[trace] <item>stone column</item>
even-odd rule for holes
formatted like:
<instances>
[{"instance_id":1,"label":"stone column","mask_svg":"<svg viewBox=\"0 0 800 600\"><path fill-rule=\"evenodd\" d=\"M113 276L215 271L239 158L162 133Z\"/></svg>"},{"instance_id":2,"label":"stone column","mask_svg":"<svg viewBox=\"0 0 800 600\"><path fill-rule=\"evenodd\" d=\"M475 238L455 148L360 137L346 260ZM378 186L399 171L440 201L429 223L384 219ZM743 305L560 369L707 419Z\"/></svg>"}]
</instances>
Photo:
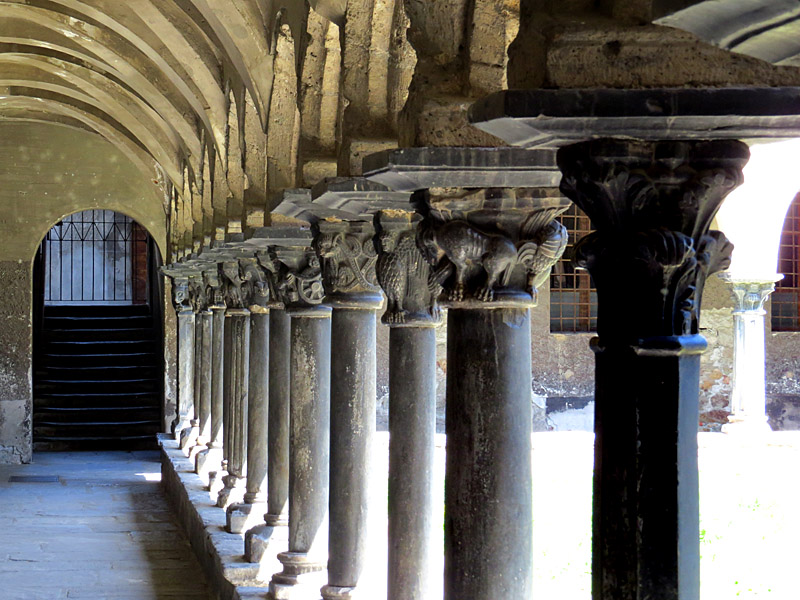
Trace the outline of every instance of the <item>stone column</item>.
<instances>
[{"instance_id":1,"label":"stone column","mask_svg":"<svg viewBox=\"0 0 800 600\"><path fill-rule=\"evenodd\" d=\"M290 340L291 318L284 309L271 308L269 318L269 397L268 420L267 511L264 517L265 524L255 526L245 534L245 557L248 562L262 562L275 541L283 544L288 533L289 465L290 416ZM283 285L286 273L279 273L278 263L268 254L259 254L259 262L269 261L276 285ZM283 530L279 535L275 528Z\"/></svg>"},{"instance_id":2,"label":"stone column","mask_svg":"<svg viewBox=\"0 0 800 600\"><path fill-rule=\"evenodd\" d=\"M418 244L433 268L432 281L444 284L443 304L448 307L447 445L445 507L445 600L476 600L488 598L528 600L532 595L531 378L530 308L535 305L538 286L547 281L551 267L564 252L567 236L563 226L553 220L569 205L552 190L463 190L454 197L426 194L423 211L426 215L417 235Z\"/></svg>"},{"instance_id":3,"label":"stone column","mask_svg":"<svg viewBox=\"0 0 800 600\"><path fill-rule=\"evenodd\" d=\"M230 533L241 533L263 521L263 515L267 508L267 468L269 366L270 312L270 289L264 272L258 264L256 258L241 261L244 267L244 278L251 292L248 301L250 305L250 337L247 424L247 480L243 503L229 506L227 511L226 528Z\"/></svg>"},{"instance_id":4,"label":"stone column","mask_svg":"<svg viewBox=\"0 0 800 600\"><path fill-rule=\"evenodd\" d=\"M192 440L188 443L186 451L189 453L190 459L194 459L201 443L200 438L200 423L202 409L201 402L202 362L203 328L202 313L206 308L205 288L201 274L199 273L190 277L190 285L193 289L194 331L193 404L193 418L190 423L192 428Z\"/></svg>"},{"instance_id":5,"label":"stone column","mask_svg":"<svg viewBox=\"0 0 800 600\"><path fill-rule=\"evenodd\" d=\"M225 306L217 265L203 273L207 288L206 295L207 301L210 305L203 314L203 348L201 392L201 407L205 407L202 412L207 417L201 417L201 423L206 423L201 428L201 434L206 448L197 454L196 463L196 471L204 480L208 478L211 472L220 472L222 457L222 402L223 380L223 343Z\"/></svg>"},{"instance_id":6,"label":"stone column","mask_svg":"<svg viewBox=\"0 0 800 600\"><path fill-rule=\"evenodd\" d=\"M631 600L648 597L670 600L696 600L699 596L699 511L697 453L698 405L700 356L707 343L698 333L701 295L707 276L728 266L732 247L722 234L708 229L723 198L742 181L741 171L749 155L746 145L735 141L646 142L629 140L603 139L562 147L557 156L563 175L561 190L589 215L597 232L582 239L575 249L576 265L588 269L599 292L598 336L592 344L596 354L595 457L593 529L593 599L598 600Z\"/></svg>"},{"instance_id":7,"label":"stone column","mask_svg":"<svg viewBox=\"0 0 800 600\"><path fill-rule=\"evenodd\" d=\"M277 249L278 259L288 267L285 295L287 311L291 318L290 398L289 507L289 530L288 551L277 554L284 570L274 575L270 585L270 592L275 600L293 598L301 589L310 595L324 582L327 555L330 432L331 308L319 304L322 296L319 263L310 249L302 251Z\"/></svg>"},{"instance_id":8,"label":"stone column","mask_svg":"<svg viewBox=\"0 0 800 600\"><path fill-rule=\"evenodd\" d=\"M175 439L180 441L182 449L189 442L193 415L194 369L194 352L195 348L194 337L195 330L194 319L194 312L189 302L189 290L188 279L176 278L174 287L175 305L178 317L178 419L174 427Z\"/></svg>"},{"instance_id":9,"label":"stone column","mask_svg":"<svg viewBox=\"0 0 800 600\"><path fill-rule=\"evenodd\" d=\"M328 584L320 590L325 600L351 598L355 593L366 556L366 539L369 504L369 480L376 414L376 312L383 302L375 277L376 252L373 241L374 227L370 221L320 220L314 245L321 262L327 304L332 306L332 337L336 342L336 352L332 353L331 419L330 522L329 535Z\"/></svg>"},{"instance_id":10,"label":"stone column","mask_svg":"<svg viewBox=\"0 0 800 600\"><path fill-rule=\"evenodd\" d=\"M734 363L731 404L732 413L729 417L729 422L722 427L724 433L746 433L753 435L768 433L772 431L767 422L766 407L765 340L765 315L764 304L775 288L775 281L748 281L732 280L733 290L736 304L734 311Z\"/></svg>"},{"instance_id":11,"label":"stone column","mask_svg":"<svg viewBox=\"0 0 800 600\"><path fill-rule=\"evenodd\" d=\"M246 293L242 288L245 282L240 273L239 263L235 261L224 261L222 267L227 283L227 308L225 316L224 341L224 403L223 416L225 469L227 473L223 478L224 486L218 495L217 506L227 508L229 504L241 502L245 491L247 437L247 423L250 335L250 311L244 307Z\"/></svg>"},{"instance_id":12,"label":"stone column","mask_svg":"<svg viewBox=\"0 0 800 600\"><path fill-rule=\"evenodd\" d=\"M387 298L387 308L381 320L390 327L389 404L389 474L388 493L389 515L388 580L387 600L424 600L430 593L430 565L433 542L431 527L433 522L432 485L436 421L436 350L435 327L441 320L436 300L441 288L433 279L430 267L416 245L416 226L419 216L408 211L380 211L375 221L379 252L377 267L377 278Z\"/></svg>"}]
</instances>

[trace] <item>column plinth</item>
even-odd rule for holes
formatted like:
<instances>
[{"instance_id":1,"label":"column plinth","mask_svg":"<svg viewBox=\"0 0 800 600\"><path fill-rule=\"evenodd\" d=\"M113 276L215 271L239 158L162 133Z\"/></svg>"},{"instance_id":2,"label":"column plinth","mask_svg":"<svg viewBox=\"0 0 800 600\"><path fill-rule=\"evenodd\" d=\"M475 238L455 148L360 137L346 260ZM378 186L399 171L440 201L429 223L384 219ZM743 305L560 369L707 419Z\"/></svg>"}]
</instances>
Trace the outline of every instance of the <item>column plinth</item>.
<instances>
[{"instance_id":1,"label":"column plinth","mask_svg":"<svg viewBox=\"0 0 800 600\"><path fill-rule=\"evenodd\" d=\"M289 384L290 432L288 498L289 512L288 551L279 553L278 558L283 566L283 571L274 575L270 584L270 592L275 599L292 598L299 594L312 594L325 582L327 559L330 437L331 343L331 308L320 304L322 297L319 262L310 248L278 248L275 255L284 268L280 286L290 323L290 379Z\"/></svg>"},{"instance_id":2,"label":"column plinth","mask_svg":"<svg viewBox=\"0 0 800 600\"><path fill-rule=\"evenodd\" d=\"M381 211L376 216L375 222L379 253L376 273L387 300L387 308L381 321L390 327L389 350L389 466L388 499L389 532L387 600L422 600L428 596L430 589L430 564L433 545L431 533L434 511L432 503L432 478L435 444L436 410L436 345L435 328L441 319L436 300L442 288L433 280L431 268L416 245L416 231L419 215L406 211ZM328 597L335 597L331 589Z\"/></svg>"},{"instance_id":3,"label":"column plinth","mask_svg":"<svg viewBox=\"0 0 800 600\"><path fill-rule=\"evenodd\" d=\"M383 299L376 282L375 267L377 255L373 241L374 228L371 222L363 221L322 220L317 225L319 231L314 240L314 247L320 259L327 303L332 306L332 339L336 340L336 351L331 356L330 513L328 560L328 584L321 589L323 600L349 598L355 594L366 557L367 527L369 511L369 484L376 415L376 312L382 304Z\"/></svg>"},{"instance_id":4,"label":"column plinth","mask_svg":"<svg viewBox=\"0 0 800 600\"><path fill-rule=\"evenodd\" d=\"M592 343L596 354L595 461L593 527L593 599L598 600L629 600L649 596L673 600L696 600L699 596L699 506L697 460L698 401L700 356L706 345L698 327L703 286L708 276L729 266L732 247L721 233L708 230L722 199L742 181L741 171L749 155L746 145L735 141L644 141L600 139L559 149L558 162L563 174L561 190L589 215L596 231L577 243L574 262L590 272L598 292L598 337Z\"/></svg>"},{"instance_id":5,"label":"column plinth","mask_svg":"<svg viewBox=\"0 0 800 600\"><path fill-rule=\"evenodd\" d=\"M765 339L765 315L764 304L775 288L775 281L749 281L731 280L736 304L733 314L734 318L734 365L729 423L723 425L722 431L726 433L756 436L772 432L767 422L766 408Z\"/></svg>"},{"instance_id":6,"label":"column plinth","mask_svg":"<svg viewBox=\"0 0 800 600\"><path fill-rule=\"evenodd\" d=\"M417 241L432 269L432 281L443 285L442 304L448 307L447 443L445 495L445 600L477 600L487 598L527 600L532 594L531 381L530 309L536 304L537 290L547 279L551 268L564 251L567 238L565 228L553 220L570 205L553 190L463 190L458 196L440 196L429 191L424 198L424 219L418 228Z\"/></svg>"}]
</instances>

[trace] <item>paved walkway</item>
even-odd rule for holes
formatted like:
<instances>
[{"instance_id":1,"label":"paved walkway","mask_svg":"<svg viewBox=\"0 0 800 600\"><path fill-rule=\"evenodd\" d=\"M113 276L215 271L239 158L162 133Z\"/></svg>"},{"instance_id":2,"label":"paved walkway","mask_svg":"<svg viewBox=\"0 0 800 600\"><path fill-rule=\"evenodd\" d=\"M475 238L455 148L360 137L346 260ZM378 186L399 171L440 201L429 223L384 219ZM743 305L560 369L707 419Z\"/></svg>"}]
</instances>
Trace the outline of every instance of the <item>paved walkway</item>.
<instances>
[{"instance_id":1,"label":"paved walkway","mask_svg":"<svg viewBox=\"0 0 800 600\"><path fill-rule=\"evenodd\" d=\"M79 600L151 600L156 599L213 600L205 579L186 540L178 529L160 486L160 468L157 451L141 452L96 452L38 453L34 455L34 464L21 466L0 466L0 599L5 600L53 600L66 598ZM9 478L38 476L52 480L9 482Z\"/></svg>"}]
</instances>

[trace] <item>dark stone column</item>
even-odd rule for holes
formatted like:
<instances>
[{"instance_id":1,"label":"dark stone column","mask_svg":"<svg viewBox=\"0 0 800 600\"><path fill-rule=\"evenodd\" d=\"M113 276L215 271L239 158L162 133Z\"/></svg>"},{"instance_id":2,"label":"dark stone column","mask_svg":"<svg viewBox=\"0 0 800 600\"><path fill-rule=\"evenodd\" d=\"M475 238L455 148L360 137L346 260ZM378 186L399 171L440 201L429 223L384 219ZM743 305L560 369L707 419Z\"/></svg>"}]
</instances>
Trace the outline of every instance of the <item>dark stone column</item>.
<instances>
[{"instance_id":1,"label":"dark stone column","mask_svg":"<svg viewBox=\"0 0 800 600\"><path fill-rule=\"evenodd\" d=\"M211 311L206 308L196 315L200 325L200 358L198 363L199 394L198 405L199 409L198 426L198 450L206 449L210 439L211 425L211 344L213 316Z\"/></svg>"},{"instance_id":2,"label":"dark stone column","mask_svg":"<svg viewBox=\"0 0 800 600\"><path fill-rule=\"evenodd\" d=\"M365 560L369 499L369 480L376 414L376 358L375 354L376 312L383 302L375 277L376 252L373 241L374 231L372 223L365 221L322 220L317 224L319 231L313 244L321 261L327 303L333 307L332 337L336 342L336 350L332 355L330 509L328 584L320 590L325 600L351 598L355 593Z\"/></svg>"},{"instance_id":3,"label":"dark stone column","mask_svg":"<svg viewBox=\"0 0 800 600\"><path fill-rule=\"evenodd\" d=\"M268 512L265 516L266 524L275 526L288 524L290 409L289 397L290 391L290 335L291 319L285 310L273 309L270 316L270 380L269 399L268 502Z\"/></svg>"},{"instance_id":4,"label":"dark stone column","mask_svg":"<svg viewBox=\"0 0 800 600\"><path fill-rule=\"evenodd\" d=\"M700 356L707 343L698 333L701 295L707 276L728 266L732 246L720 232L709 232L709 226L724 197L742 181L741 170L749 155L746 145L735 141L648 142L607 139L570 145L559 150L558 161L563 174L561 189L589 215L597 231L583 239L575 249L576 265L588 269L598 290L598 337L592 342L596 355L595 462L593 532L593 599L598 600L633 600L648 597L670 600L699 599L699 539L697 446L699 373Z\"/></svg>"},{"instance_id":5,"label":"dark stone column","mask_svg":"<svg viewBox=\"0 0 800 600\"><path fill-rule=\"evenodd\" d=\"M175 426L175 435L184 450L191 439L191 422L194 417L194 361L195 344L194 340L195 328L195 314L188 302L188 281L184 284L180 283L176 284L176 298L184 299L184 303L180 303L176 300L178 315L178 334L179 338L178 347L178 421Z\"/></svg>"},{"instance_id":6,"label":"dark stone column","mask_svg":"<svg viewBox=\"0 0 800 600\"><path fill-rule=\"evenodd\" d=\"M442 282L448 314L447 445L445 508L445 600L482 600L489 598L530 600L532 590L531 385L530 308L535 305L537 287L546 281L551 267L562 254L566 244L566 230L553 219L569 205L551 190L464 191L456 197L441 197L428 193L422 209L426 216L419 228L417 241L433 268L433 282Z\"/></svg>"},{"instance_id":7,"label":"dark stone column","mask_svg":"<svg viewBox=\"0 0 800 600\"><path fill-rule=\"evenodd\" d=\"M223 273L227 281L227 291L228 307L225 317L225 357L224 408L223 412L225 447L224 452L227 473L224 477L224 486L217 499L217 506L225 508L230 504L243 501L246 472L248 388L249 377L250 325L250 311L244 308L245 296L242 287L245 282L240 273L238 261L224 261L223 266Z\"/></svg>"},{"instance_id":8,"label":"dark stone column","mask_svg":"<svg viewBox=\"0 0 800 600\"><path fill-rule=\"evenodd\" d=\"M390 327L389 404L389 474L388 491L389 525L388 570L388 600L425 600L429 593L432 541L431 528L433 520L432 488L436 419L436 350L435 327L441 320L436 300L441 288L433 279L431 269L416 245L416 222L419 216L406 211L381 211L375 221L379 246L377 277L387 298L387 309L381 320Z\"/></svg>"},{"instance_id":9,"label":"dark stone column","mask_svg":"<svg viewBox=\"0 0 800 600\"><path fill-rule=\"evenodd\" d=\"M261 562L274 542L279 539L282 544L287 535L277 535L275 528L288 529L290 413L290 338L291 318L284 309L270 309L269 367L268 466L268 503L267 512L264 516L265 524L255 526L247 532L245 539L245 557L248 562Z\"/></svg>"},{"instance_id":10,"label":"dark stone column","mask_svg":"<svg viewBox=\"0 0 800 600\"><path fill-rule=\"evenodd\" d=\"M267 508L267 470L269 365L270 313L270 289L264 272L255 258L242 261L247 289L250 291L248 302L250 306L250 338L247 425L247 476L246 491L242 503L228 506L226 529L232 533L242 533L257 524L263 522L263 515Z\"/></svg>"},{"instance_id":11,"label":"dark stone column","mask_svg":"<svg viewBox=\"0 0 800 600\"><path fill-rule=\"evenodd\" d=\"M218 472L221 466L222 454L222 434L223 344L224 316L225 309L217 265L203 273L206 286L206 299L210 306L202 313L203 327L203 347L201 378L201 439L205 447L196 457L196 472L206 480L212 471Z\"/></svg>"},{"instance_id":12,"label":"dark stone column","mask_svg":"<svg viewBox=\"0 0 800 600\"><path fill-rule=\"evenodd\" d=\"M224 422L224 335L226 307L222 293L218 292L215 300L215 304L211 306L212 318L211 377L211 429L207 455L202 458L198 457L198 473L208 473L209 483L209 490L213 495L219 491L218 486L225 473L223 469Z\"/></svg>"},{"instance_id":13,"label":"dark stone column","mask_svg":"<svg viewBox=\"0 0 800 600\"><path fill-rule=\"evenodd\" d=\"M301 252L278 249L278 259L290 269L284 280L284 294L288 313L291 317L290 392L289 513L289 530L288 551L277 554L284 571L274 575L269 590L275 600L295 597L295 593L310 594L324 582L327 555L330 433L331 308L319 305L322 294L318 261L310 250Z\"/></svg>"}]
</instances>

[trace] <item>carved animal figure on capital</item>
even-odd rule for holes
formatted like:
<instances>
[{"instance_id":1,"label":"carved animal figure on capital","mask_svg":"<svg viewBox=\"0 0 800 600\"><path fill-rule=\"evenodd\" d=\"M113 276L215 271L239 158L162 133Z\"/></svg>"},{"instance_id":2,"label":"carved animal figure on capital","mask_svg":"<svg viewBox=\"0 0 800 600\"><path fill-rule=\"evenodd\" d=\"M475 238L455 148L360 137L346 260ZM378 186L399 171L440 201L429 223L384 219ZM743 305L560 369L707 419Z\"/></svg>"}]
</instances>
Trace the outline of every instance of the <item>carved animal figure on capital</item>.
<instances>
[{"instance_id":1,"label":"carved animal figure on capital","mask_svg":"<svg viewBox=\"0 0 800 600\"><path fill-rule=\"evenodd\" d=\"M517 249L511 241L499 235L482 233L464 221L457 220L445 223L437 228L429 221L424 221L419 228L418 243L429 263L437 267L445 256L455 270L455 284L449 292L449 300L460 301L464 300L467 273L472 265L480 265L486 273L486 283L475 292L476 299L487 302L494 300L494 289L498 283L504 287L508 285L514 267L517 261ZM450 268L447 264L442 268Z\"/></svg>"}]
</instances>

